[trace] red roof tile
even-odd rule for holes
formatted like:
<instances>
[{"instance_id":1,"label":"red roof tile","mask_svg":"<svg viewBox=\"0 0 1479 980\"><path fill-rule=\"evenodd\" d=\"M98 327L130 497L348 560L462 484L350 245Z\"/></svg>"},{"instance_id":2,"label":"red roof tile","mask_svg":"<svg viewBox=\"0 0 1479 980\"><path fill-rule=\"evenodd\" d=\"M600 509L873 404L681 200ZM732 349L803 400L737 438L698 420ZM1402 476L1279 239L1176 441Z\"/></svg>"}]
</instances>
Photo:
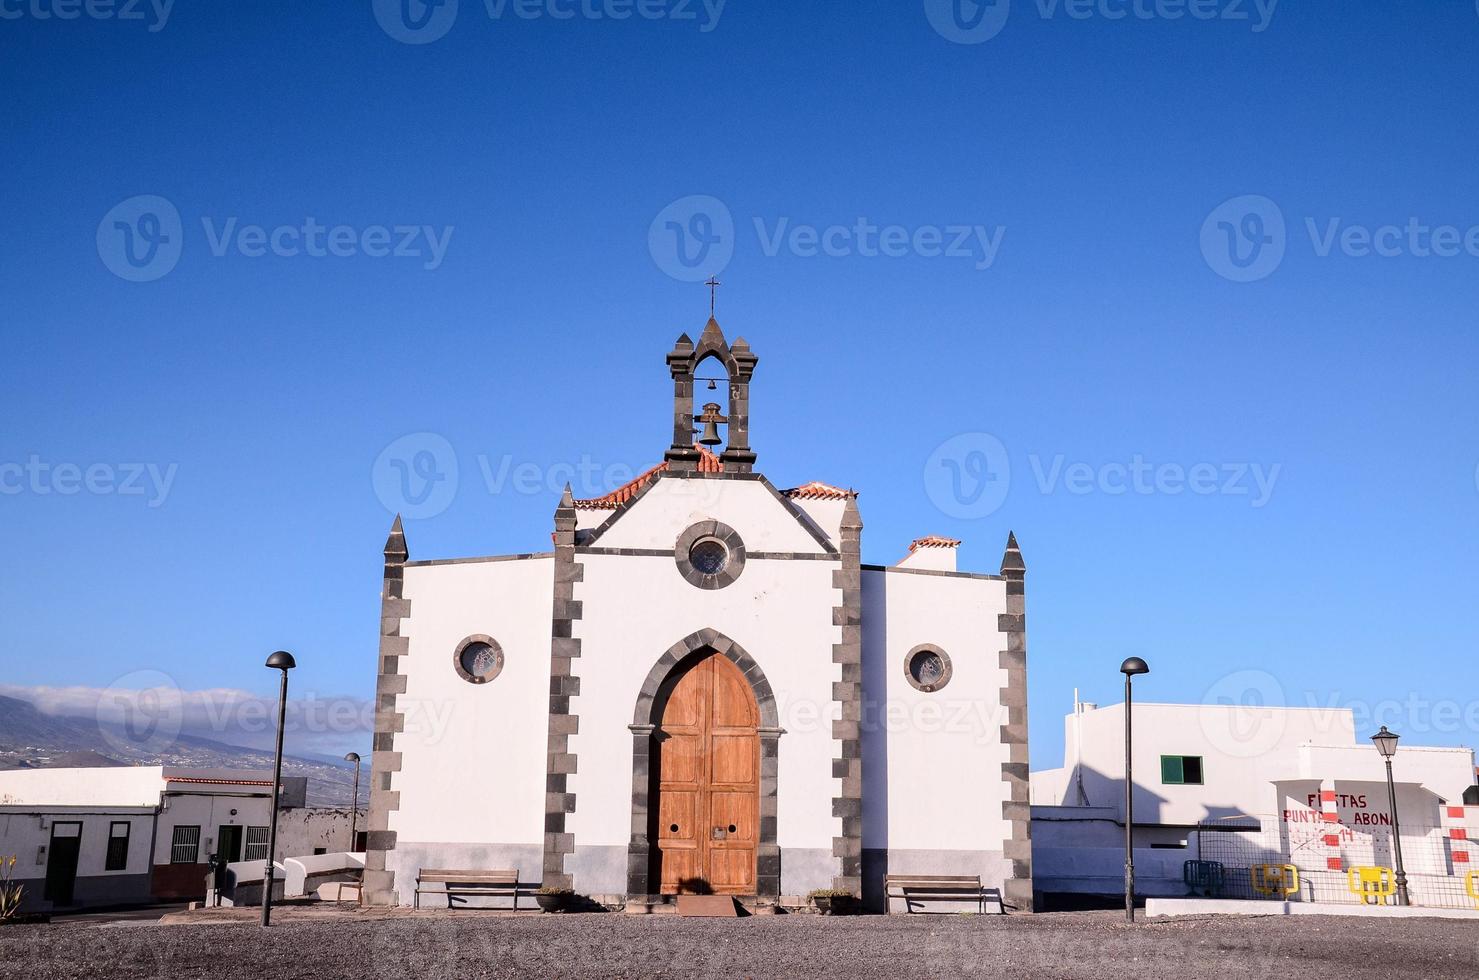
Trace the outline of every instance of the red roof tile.
<instances>
[{"instance_id":1,"label":"red roof tile","mask_svg":"<svg viewBox=\"0 0 1479 980\"><path fill-rule=\"evenodd\" d=\"M575 508L585 510L614 510L626 503L640 491L658 473L668 470L670 465L667 460L652 467L617 489L601 497L573 501ZM724 471L721 460L705 446L695 445L700 454L698 471L702 473L720 473Z\"/></svg>"},{"instance_id":2,"label":"red roof tile","mask_svg":"<svg viewBox=\"0 0 1479 980\"><path fill-rule=\"evenodd\" d=\"M816 500L845 500L857 496L856 491L847 490L818 481L813 481L801 486L783 491L783 495L793 499Z\"/></svg>"},{"instance_id":3,"label":"red roof tile","mask_svg":"<svg viewBox=\"0 0 1479 980\"><path fill-rule=\"evenodd\" d=\"M909 552L913 553L917 549L926 547L955 548L961 544L961 540L948 538L936 535L928 535L914 540L909 546Z\"/></svg>"}]
</instances>

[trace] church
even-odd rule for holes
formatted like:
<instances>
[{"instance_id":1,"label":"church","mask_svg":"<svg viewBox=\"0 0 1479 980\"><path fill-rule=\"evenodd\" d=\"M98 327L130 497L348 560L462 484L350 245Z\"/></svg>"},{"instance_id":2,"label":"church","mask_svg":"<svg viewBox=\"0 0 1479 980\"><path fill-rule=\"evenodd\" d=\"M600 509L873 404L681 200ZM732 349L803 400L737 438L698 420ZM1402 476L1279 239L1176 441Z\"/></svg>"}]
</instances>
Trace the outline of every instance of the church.
<instances>
[{"instance_id":1,"label":"church","mask_svg":"<svg viewBox=\"0 0 1479 980\"><path fill-rule=\"evenodd\" d=\"M864 524L857 491L821 482L773 483L759 470L750 439L751 383L759 359L742 337L729 343L711 316L696 343L684 333L665 358L673 389L671 441L654 467L598 499L573 499L568 487L548 528L529 528L530 553L454 559L412 558L399 516L386 543L364 896L368 904L411 905L420 869L518 869L520 879L636 909L692 892L731 895L760 907L819 889L844 889L881 912L885 875L978 874L1012 911L1032 910L1023 558L1012 535L996 572L957 570L956 540L932 535L876 547L907 556L890 566L861 563ZM701 371L723 372L728 404L694 404ZM422 725L428 706L439 711L442 725Z\"/></svg>"}]
</instances>

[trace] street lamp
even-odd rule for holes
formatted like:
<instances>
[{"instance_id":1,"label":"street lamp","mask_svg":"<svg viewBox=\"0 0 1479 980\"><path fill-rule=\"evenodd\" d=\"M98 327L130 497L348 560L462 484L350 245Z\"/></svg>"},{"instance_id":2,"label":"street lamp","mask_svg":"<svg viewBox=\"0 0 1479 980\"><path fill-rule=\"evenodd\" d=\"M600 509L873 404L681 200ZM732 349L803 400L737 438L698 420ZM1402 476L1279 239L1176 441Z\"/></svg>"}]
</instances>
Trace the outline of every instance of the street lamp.
<instances>
[{"instance_id":1,"label":"street lamp","mask_svg":"<svg viewBox=\"0 0 1479 980\"><path fill-rule=\"evenodd\" d=\"M355 768L351 808L351 817L350 838L348 852L355 852L358 796L358 788L360 776L361 757L358 753L351 751L345 755L344 760L354 763Z\"/></svg>"},{"instance_id":2,"label":"street lamp","mask_svg":"<svg viewBox=\"0 0 1479 980\"><path fill-rule=\"evenodd\" d=\"M274 858L278 817L279 796L283 756L283 743L288 682L288 671L296 667L294 657L286 651L278 651L271 654L265 662L265 667L281 670L278 719L268 844L263 888L261 925L266 928L270 923L270 912L274 879Z\"/></svg>"},{"instance_id":3,"label":"street lamp","mask_svg":"<svg viewBox=\"0 0 1479 980\"><path fill-rule=\"evenodd\" d=\"M1404 868L1401 847L1397 805L1393 777L1392 758L1395 754L1400 736L1390 732L1384 724L1371 739L1385 763L1392 823L1392 837L1395 862L1397 899L1400 906L1410 905L1407 879Z\"/></svg>"},{"instance_id":4,"label":"street lamp","mask_svg":"<svg viewBox=\"0 0 1479 980\"><path fill-rule=\"evenodd\" d=\"M1137 656L1123 660L1120 670L1125 677L1125 728L1124 733L1125 769L1125 905L1127 922L1134 923L1133 805L1132 736L1132 676L1150 673L1145 661Z\"/></svg>"}]
</instances>

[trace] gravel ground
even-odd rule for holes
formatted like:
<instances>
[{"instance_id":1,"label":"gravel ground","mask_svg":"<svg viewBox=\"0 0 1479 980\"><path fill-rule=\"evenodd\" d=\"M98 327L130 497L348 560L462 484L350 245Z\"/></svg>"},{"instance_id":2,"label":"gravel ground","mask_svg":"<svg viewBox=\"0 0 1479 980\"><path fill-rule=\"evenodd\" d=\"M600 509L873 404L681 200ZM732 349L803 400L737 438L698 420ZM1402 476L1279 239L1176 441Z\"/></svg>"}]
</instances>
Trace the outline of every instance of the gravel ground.
<instances>
[{"instance_id":1,"label":"gravel ground","mask_svg":"<svg viewBox=\"0 0 1479 980\"><path fill-rule=\"evenodd\" d=\"M1179 980L1266 978L1479 978L1479 923L1432 919L1376 920L1329 917L1213 917L1147 921L1130 928L1114 913L1064 913L1009 917L948 915L839 918L799 915L720 920L612 914L494 917L463 913L439 917L288 919L265 931L242 920L209 924L104 926L84 923L8 927L0 931L0 977L57 980L76 977L159 978L229 977L382 980L405 977L447 980L475 977L843 977L853 980L911 977L1001 976L1014 978L1175 977Z\"/></svg>"}]
</instances>

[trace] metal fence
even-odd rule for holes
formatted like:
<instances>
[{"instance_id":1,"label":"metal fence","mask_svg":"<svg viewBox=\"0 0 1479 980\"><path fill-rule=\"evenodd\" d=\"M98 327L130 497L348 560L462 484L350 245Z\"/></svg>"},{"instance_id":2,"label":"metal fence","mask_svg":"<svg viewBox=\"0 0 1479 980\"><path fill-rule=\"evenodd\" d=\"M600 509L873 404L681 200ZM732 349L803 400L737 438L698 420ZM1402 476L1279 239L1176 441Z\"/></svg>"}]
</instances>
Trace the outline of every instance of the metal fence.
<instances>
[{"instance_id":1,"label":"metal fence","mask_svg":"<svg viewBox=\"0 0 1479 980\"><path fill-rule=\"evenodd\" d=\"M1185 862L1185 880L1192 893L1214 897L1350 904L1396 904L1396 863L1390 826L1349 827L1336 823L1292 823L1272 814L1197 825L1197 860ZM1403 824L1399 838L1411 905L1479 910L1479 841L1470 841L1461 816L1442 826Z\"/></svg>"}]
</instances>

